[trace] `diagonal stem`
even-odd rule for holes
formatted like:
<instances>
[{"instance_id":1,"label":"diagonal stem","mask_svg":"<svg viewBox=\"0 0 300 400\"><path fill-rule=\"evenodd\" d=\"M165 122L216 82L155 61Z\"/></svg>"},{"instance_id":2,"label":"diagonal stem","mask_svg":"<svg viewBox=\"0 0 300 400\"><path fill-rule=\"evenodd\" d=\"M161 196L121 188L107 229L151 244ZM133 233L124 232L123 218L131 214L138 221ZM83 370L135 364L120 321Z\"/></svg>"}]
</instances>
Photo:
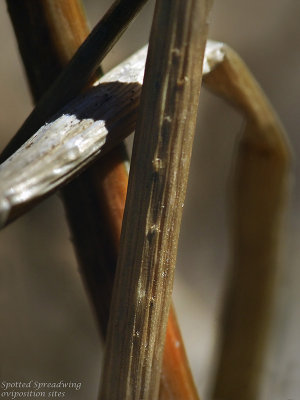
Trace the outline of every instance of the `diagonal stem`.
<instances>
[{"instance_id":1,"label":"diagonal stem","mask_svg":"<svg viewBox=\"0 0 300 400\"><path fill-rule=\"evenodd\" d=\"M66 67L38 102L35 108L1 155L0 162L2 162L20 147L41 126L60 108L83 90L88 84L105 56L113 46L125 30L129 24L147 0L117 0L108 11L96 26L85 41L81 45L82 35L75 35L65 39L69 42L75 40L80 46ZM11 15L21 15L18 8L13 8L20 4L20 0L17 0L15 6L13 1L9 2ZM50 0L48 0L43 7L46 7L52 15L56 8L52 6ZM87 33L85 22L79 24L82 28L82 34ZM55 41L60 47L57 53L64 51L68 46L61 47L59 42ZM56 25L55 18L49 18L47 22ZM54 44L55 37L48 34L48 39ZM38 79L42 79L43 73L40 69ZM50 71L52 66L48 65L45 70ZM68 18L70 28L72 21ZM14 28L19 29L16 23ZM24 45L23 52L27 51ZM62 9L68 10L64 5ZM36 88L35 93L40 93ZM52 76L56 78L52 70ZM75 7L78 11L79 6ZM27 23L24 19L23 23ZM27 70L31 67L27 66Z\"/></svg>"}]
</instances>

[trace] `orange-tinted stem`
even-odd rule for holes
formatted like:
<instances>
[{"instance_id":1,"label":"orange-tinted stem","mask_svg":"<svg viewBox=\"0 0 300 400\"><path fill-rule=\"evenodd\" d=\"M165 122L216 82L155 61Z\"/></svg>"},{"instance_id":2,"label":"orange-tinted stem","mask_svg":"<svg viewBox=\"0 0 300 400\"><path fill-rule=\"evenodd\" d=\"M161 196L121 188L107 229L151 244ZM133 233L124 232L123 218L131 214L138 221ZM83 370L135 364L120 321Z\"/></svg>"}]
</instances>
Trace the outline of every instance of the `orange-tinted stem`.
<instances>
[{"instance_id":1,"label":"orange-tinted stem","mask_svg":"<svg viewBox=\"0 0 300 400\"><path fill-rule=\"evenodd\" d=\"M102 334L105 335L108 317L114 274L117 256L128 181L128 173L124 162L125 158L123 145L119 147L97 162L87 171L63 190L63 199L75 248L87 289L93 303ZM77 0L7 0L9 10L33 95L36 101L45 92L88 34L88 28L81 5ZM160 399L169 400L196 400L198 397L186 356L182 339L173 308L171 308L168 325L160 393Z\"/></svg>"},{"instance_id":2,"label":"orange-tinted stem","mask_svg":"<svg viewBox=\"0 0 300 400\"><path fill-rule=\"evenodd\" d=\"M163 359L163 363L161 377L160 396L160 400L178 399L198 399L198 395L190 369L183 342L176 316L173 304L170 309L170 310L166 334L166 339Z\"/></svg>"}]
</instances>

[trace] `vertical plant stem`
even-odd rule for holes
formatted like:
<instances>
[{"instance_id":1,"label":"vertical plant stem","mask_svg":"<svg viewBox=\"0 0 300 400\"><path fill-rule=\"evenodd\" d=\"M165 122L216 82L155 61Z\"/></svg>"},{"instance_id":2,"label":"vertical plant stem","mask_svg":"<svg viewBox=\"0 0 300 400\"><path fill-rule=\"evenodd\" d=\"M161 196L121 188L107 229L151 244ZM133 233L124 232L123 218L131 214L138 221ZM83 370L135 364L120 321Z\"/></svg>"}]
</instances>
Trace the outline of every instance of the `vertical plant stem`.
<instances>
[{"instance_id":1,"label":"vertical plant stem","mask_svg":"<svg viewBox=\"0 0 300 400\"><path fill-rule=\"evenodd\" d=\"M112 302L100 396L101 400L133 399L154 400L158 397L160 375L167 321L171 297L177 245L183 204L184 202L201 81L202 64L207 32L207 19L210 6L208 1L169 1L157 0L150 41L144 84L142 95L139 120L137 125L121 240L121 244Z\"/></svg>"},{"instance_id":2,"label":"vertical plant stem","mask_svg":"<svg viewBox=\"0 0 300 400\"><path fill-rule=\"evenodd\" d=\"M281 222L287 193L288 175L290 160L290 152L284 130L276 115L261 89L239 56L229 46L224 46L224 61L205 77L205 82L208 87L231 102L243 112L247 120L245 129L238 147L238 154L234 172L235 188L233 206L232 245L233 263L225 305L225 316L222 336L220 356L213 399L236 400L252 400L258 398L271 315L277 269Z\"/></svg>"},{"instance_id":3,"label":"vertical plant stem","mask_svg":"<svg viewBox=\"0 0 300 400\"><path fill-rule=\"evenodd\" d=\"M95 164L91 171L93 184L89 186L96 188L98 202L101 206L100 209L104 211L104 219L105 225L110 233L110 241L107 245L113 245L114 249L114 254L118 255L124 207L125 203L127 187L128 175L120 156L120 150L116 149ZM184 399L195 400L199 399L187 358L183 341L173 305L171 305L168 320L165 346L164 351L159 396L159 400L179 400ZM106 298L107 287L112 288L112 283L105 280L105 275L111 271L106 268L107 272L100 270L98 265L98 275L101 277L103 273L101 287L98 282L96 293L99 293L99 287L103 288L102 295L97 308L102 314L105 309L107 309L106 318L101 325L106 333L111 295L111 291ZM91 284L92 285L97 274L90 274ZM105 308L104 306L108 298L110 300ZM104 237L101 243L105 243Z\"/></svg>"},{"instance_id":4,"label":"vertical plant stem","mask_svg":"<svg viewBox=\"0 0 300 400\"><path fill-rule=\"evenodd\" d=\"M105 337L106 333L115 269L119 247L119 242L128 181L128 175L126 167L127 157L124 145L120 145L102 159L98 161L78 178L61 191L75 249L81 268L84 280L93 303L101 334ZM36 102L50 86L62 69L85 39L89 32L84 13L79 0L6 0L15 31L31 89ZM161 386L161 398L171 400L179 400L186 398L197 400L198 396L185 354L184 346L173 310L170 317L167 342L168 350L164 359L164 371ZM174 354L180 367L173 366Z\"/></svg>"}]
</instances>

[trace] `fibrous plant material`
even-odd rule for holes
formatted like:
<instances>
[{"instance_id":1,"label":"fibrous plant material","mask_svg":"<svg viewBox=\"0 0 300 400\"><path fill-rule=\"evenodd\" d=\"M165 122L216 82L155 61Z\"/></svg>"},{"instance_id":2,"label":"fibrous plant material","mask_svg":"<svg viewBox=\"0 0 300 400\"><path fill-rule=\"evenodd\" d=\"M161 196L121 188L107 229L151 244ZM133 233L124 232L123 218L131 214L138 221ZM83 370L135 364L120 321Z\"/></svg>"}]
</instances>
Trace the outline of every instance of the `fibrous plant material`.
<instances>
[{"instance_id":1,"label":"fibrous plant material","mask_svg":"<svg viewBox=\"0 0 300 400\"><path fill-rule=\"evenodd\" d=\"M92 180L94 183L93 187L97 187L97 193L95 197L101 205L101 209L105 211L104 220L106 223L112 239L110 245L113 245L114 263L119 251L119 245L123 214L125 204L128 179L128 173L124 166L124 162L120 160L118 148L117 151L112 151L95 165L92 169L93 175ZM179 400L183 399L195 400L199 399L187 358L184 345L175 313L174 306L171 305L170 310L167 327L166 341L164 349L163 364L161 375L159 397L160 400ZM99 274L91 273L89 277L91 280L91 284L97 285L97 291L99 304L96 311L101 312L101 329L106 335L108 316L108 311L104 312L110 306L112 282L114 275L110 278L106 276L112 271L98 267ZM88 187L89 181L84 183L88 193L92 192ZM107 157L110 161L110 169L107 170ZM101 242L105 244L106 238L101 236ZM95 185L95 182L101 182L101 185ZM91 251L87 257L91 257ZM101 286L101 297L99 290ZM100 231L97 235L101 235Z\"/></svg>"},{"instance_id":2,"label":"fibrous plant material","mask_svg":"<svg viewBox=\"0 0 300 400\"><path fill-rule=\"evenodd\" d=\"M43 96L33 111L1 155L0 160L1 163L15 151L61 107L70 101L84 89L88 84L105 56L113 46L125 30L131 21L146 2L148 0L117 0L112 6L77 51L69 63L50 88Z\"/></svg>"},{"instance_id":3,"label":"fibrous plant material","mask_svg":"<svg viewBox=\"0 0 300 400\"><path fill-rule=\"evenodd\" d=\"M101 332L105 336L120 233L128 179L125 166L127 158L123 145L119 145L103 159L99 160L81 176L63 189L62 195L75 248L89 296L92 300ZM7 0L9 9L33 95L36 100L43 94L88 34L88 29L81 5L77 0L29 0L15 1ZM55 183L52 175L43 174L44 168L51 172L54 164L44 156L40 171L23 173L22 185L18 179L15 183L22 191L26 186L29 197L19 195L18 202L10 202L6 223L25 211L33 195L34 203L51 191L51 180L53 188L66 181L68 175L76 173L77 168L67 167L69 157L59 157L58 168L55 168L56 176ZM168 391L172 386L172 400L186 398L187 391L191 399L198 398L186 357L179 359L181 366L180 373L174 374L174 367L168 361L164 374L164 379L161 386L161 396L166 392L164 383L168 382ZM173 348L176 354L185 355L183 342L173 312L170 317L170 325L172 329L172 339L176 338L176 349L172 340L169 346L169 352ZM126 111L119 129L121 135L127 134L130 109L135 106L138 88L131 87L130 104L127 108L124 92L124 104ZM123 64L123 73L130 82L139 68L132 70ZM38 147L29 154L36 162L45 143L42 139ZM126 14L122 12L122 3L119 8L122 18L127 18L137 6L137 2L131 2ZM90 136L97 149L103 138L101 132L105 133L105 128L98 134ZM79 165L89 152L84 152L76 161L81 171L84 164ZM106 99L105 104L118 113L118 107ZM85 123L82 119L75 127L69 126L72 130L81 129ZM53 91L52 103L58 108L57 92ZM96 118L89 130L94 132L98 130ZM74 139L67 152L69 154L77 147ZM115 26L117 33L122 25L118 19ZM57 145L56 156L61 151L63 146ZM28 161L28 150L21 154ZM64 137L68 137L68 119ZM107 47L107 35L102 43ZM84 105L86 113L91 104ZM105 144L101 154L109 147ZM97 153L91 152L91 158L95 157ZM88 78L82 73L81 80ZM8 205L4 200L4 208ZM29 171L32 166L27 164ZM30 183L30 176L34 181ZM168 393L166 398L171 399ZM13 170L8 165L8 170ZM43 185L39 179L43 179Z\"/></svg>"},{"instance_id":4,"label":"fibrous plant material","mask_svg":"<svg viewBox=\"0 0 300 400\"><path fill-rule=\"evenodd\" d=\"M228 46L220 43L218 51L221 60L203 80L208 88L228 100L243 113L246 119L246 125L238 146L238 152L234 170L234 192L232 208L232 263L225 306L224 323L221 332L220 358L217 369L217 374L213 399L236 400L251 400L259 398L260 381L262 374L274 294L275 278L277 273L280 232L280 227L287 193L290 158L288 142L282 125L261 89L239 56Z\"/></svg>"},{"instance_id":5,"label":"fibrous plant material","mask_svg":"<svg viewBox=\"0 0 300 400\"><path fill-rule=\"evenodd\" d=\"M244 64L233 50L222 43L207 41L203 70L205 85L227 99L241 110L247 119L247 127L241 142L236 170L237 183L235 216L233 253L234 257L233 283L229 292L232 298L238 299L227 304L229 319L226 324L217 383L216 398L222 393L229 398L240 398L246 396L250 399L255 398L259 388L259 376L261 372L265 341L268 325L268 314L272 297L274 276L276 268L277 246L279 231L279 226L286 189L287 177L290 156L284 131L276 116L256 83ZM8 174L20 171L13 162L1 166L1 173ZM11 203L14 216L26 210L26 199L19 196L21 208ZM124 166L120 165L123 182L126 188L126 173ZM58 180L52 184L54 189L59 188L64 179ZM244 314L243 310L254 304L251 314ZM114 241L117 248L118 228L114 228ZM32 201L36 202L42 197L37 191ZM17 193L17 187L11 179L11 189ZM60 166L62 172L65 165L62 159ZM26 159L26 151L24 147L23 152L24 162ZM236 376L238 372L240 385L237 385ZM28 188L29 182L24 181L24 187ZM144 64L146 51L142 56ZM81 160L74 159L74 165ZM5 186L4 174L1 180ZM84 184L85 191L90 184ZM41 151L37 147L36 156ZM112 216L109 225L115 220ZM257 322L249 324L250 319ZM128 80L125 73L124 80ZM91 275L92 282L95 275ZM2 207L1 212L6 212ZM109 204L108 198L105 204ZM247 250L251 246L251 252ZM50 193L46 190L45 195Z\"/></svg>"},{"instance_id":6,"label":"fibrous plant material","mask_svg":"<svg viewBox=\"0 0 300 400\"><path fill-rule=\"evenodd\" d=\"M197 111L197 107L202 75L201 70L207 34L209 2L203 1L157 1L152 29L140 110L140 115L137 125L121 240L120 251L114 288L100 395L101 400L134 399L154 400L158 397L159 381L168 313L170 304L179 229L184 199Z\"/></svg>"},{"instance_id":7,"label":"fibrous plant material","mask_svg":"<svg viewBox=\"0 0 300 400\"><path fill-rule=\"evenodd\" d=\"M62 109L60 113L47 123L15 153L0 166L0 203L1 226L5 225L19 213L21 209L52 192L89 164L101 152L105 153L114 147L134 130L136 120L144 69L144 63L140 61L139 55L135 55L101 79L102 84L89 90ZM126 83L122 83L122 73L126 78ZM146 49L142 50L146 54Z\"/></svg>"},{"instance_id":8,"label":"fibrous plant material","mask_svg":"<svg viewBox=\"0 0 300 400\"><path fill-rule=\"evenodd\" d=\"M137 100L143 79L147 48L145 47L119 65L95 84L95 88L86 92L84 96L78 97L52 117L52 122L41 127L35 134L34 139L29 140L19 149L18 153L1 165L0 170L0 212L3 227L28 210L31 206L60 188L69 180L73 179L86 165L96 160L100 153L103 140L109 135L111 143L118 143L122 137L129 135L135 129ZM203 69L204 76L211 73L218 64L223 62L222 43L208 41L206 46ZM83 129L89 125L90 133L94 131L94 135L90 135L89 152L79 151L78 157L73 157L76 149L76 139L83 144L87 144ZM123 101L124 105L123 118L124 127L120 126L112 132L112 125L107 121L108 117L116 124L120 116ZM64 129L57 131L57 127L63 120L65 124ZM133 119L129 125L126 125L126 116ZM70 163L68 153L73 153L72 166ZM105 89L96 86L106 82ZM78 118L80 114L84 116L80 122ZM102 126L98 126L101 118L103 122ZM40 163L38 168L34 170L36 163ZM49 148L49 153L45 153L45 148ZM23 190L28 194L26 196L22 195ZM22 177L20 175L20 162L21 164ZM56 164L55 173L51 172ZM70 123L76 121L76 126ZM114 92L116 97L112 97Z\"/></svg>"}]
</instances>

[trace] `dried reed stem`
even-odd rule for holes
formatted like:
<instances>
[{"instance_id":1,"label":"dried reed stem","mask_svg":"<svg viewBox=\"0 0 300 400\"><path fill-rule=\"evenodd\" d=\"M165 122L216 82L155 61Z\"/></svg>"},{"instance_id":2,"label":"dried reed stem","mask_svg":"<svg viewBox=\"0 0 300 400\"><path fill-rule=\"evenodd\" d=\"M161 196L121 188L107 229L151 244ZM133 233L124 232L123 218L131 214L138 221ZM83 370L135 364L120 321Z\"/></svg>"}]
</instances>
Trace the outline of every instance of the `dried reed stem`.
<instances>
[{"instance_id":1,"label":"dried reed stem","mask_svg":"<svg viewBox=\"0 0 300 400\"><path fill-rule=\"evenodd\" d=\"M60 108L77 95L88 85L93 74L97 69L105 56L112 47L147 0L117 0L96 26L74 55L67 66L43 96L27 119L1 155L0 162L3 162L7 158L15 151ZM48 11L52 16L57 9L48 2ZM70 40L80 44L81 37L70 36ZM58 27L55 17L48 21ZM69 46L62 47L59 43L59 52ZM8 4L13 5L12 0ZM63 32L61 27L58 31ZM85 31L83 22L83 32ZM14 28L18 29L17 24ZM41 75L44 72L40 70ZM57 33L54 28L53 32Z\"/></svg>"},{"instance_id":2,"label":"dried reed stem","mask_svg":"<svg viewBox=\"0 0 300 400\"><path fill-rule=\"evenodd\" d=\"M114 289L100 396L101 400L132 399L154 400L158 397L159 380L171 294L178 236L187 180L201 79L201 68L206 40L207 29L208 1L177 1L167 2L159 0L156 7L150 42L141 106L141 114L137 125L121 240L120 252Z\"/></svg>"},{"instance_id":3,"label":"dried reed stem","mask_svg":"<svg viewBox=\"0 0 300 400\"><path fill-rule=\"evenodd\" d=\"M125 156L121 145L102 160L97 161L92 168L87 171L79 178L63 190L63 198L76 251L90 295L93 301L100 328L105 336L110 303L112 284L113 280L127 186L127 172L124 165ZM7 1L33 95L37 100L49 86L60 71L62 66L66 64L77 48L88 34L88 30L82 9L78 1L45 0L41 2L29 0L25 1ZM166 366L161 387L161 396L168 399L183 399L189 392L189 398L194 399L198 398L186 357L180 332L173 311L170 315L169 330L169 336L173 339L169 344L168 358L171 353L184 355L178 361L181 366L180 373L165 356L165 362ZM5 213L6 223L15 218L26 210L26 204L22 203L22 207L15 207L12 213ZM124 119L118 133L127 134L128 125ZM43 197L50 186L43 193L39 193L35 198L34 202ZM172 393L164 396L166 384ZM102 227L106 226L111 235L106 235ZM133 104L133 97L131 92L131 107ZM103 248L98 248L100 242ZM56 180L55 185L60 181Z\"/></svg>"},{"instance_id":4,"label":"dried reed stem","mask_svg":"<svg viewBox=\"0 0 300 400\"><path fill-rule=\"evenodd\" d=\"M141 90L142 79L131 83L107 82L88 90L85 94L75 99L50 121L40 128L38 132L15 153L0 166L0 224L2 228L33 205L39 200L68 182L71 177L75 177L98 156L107 153L134 130ZM82 209L82 204L78 202L75 192L71 206L80 213Z\"/></svg>"}]
</instances>

